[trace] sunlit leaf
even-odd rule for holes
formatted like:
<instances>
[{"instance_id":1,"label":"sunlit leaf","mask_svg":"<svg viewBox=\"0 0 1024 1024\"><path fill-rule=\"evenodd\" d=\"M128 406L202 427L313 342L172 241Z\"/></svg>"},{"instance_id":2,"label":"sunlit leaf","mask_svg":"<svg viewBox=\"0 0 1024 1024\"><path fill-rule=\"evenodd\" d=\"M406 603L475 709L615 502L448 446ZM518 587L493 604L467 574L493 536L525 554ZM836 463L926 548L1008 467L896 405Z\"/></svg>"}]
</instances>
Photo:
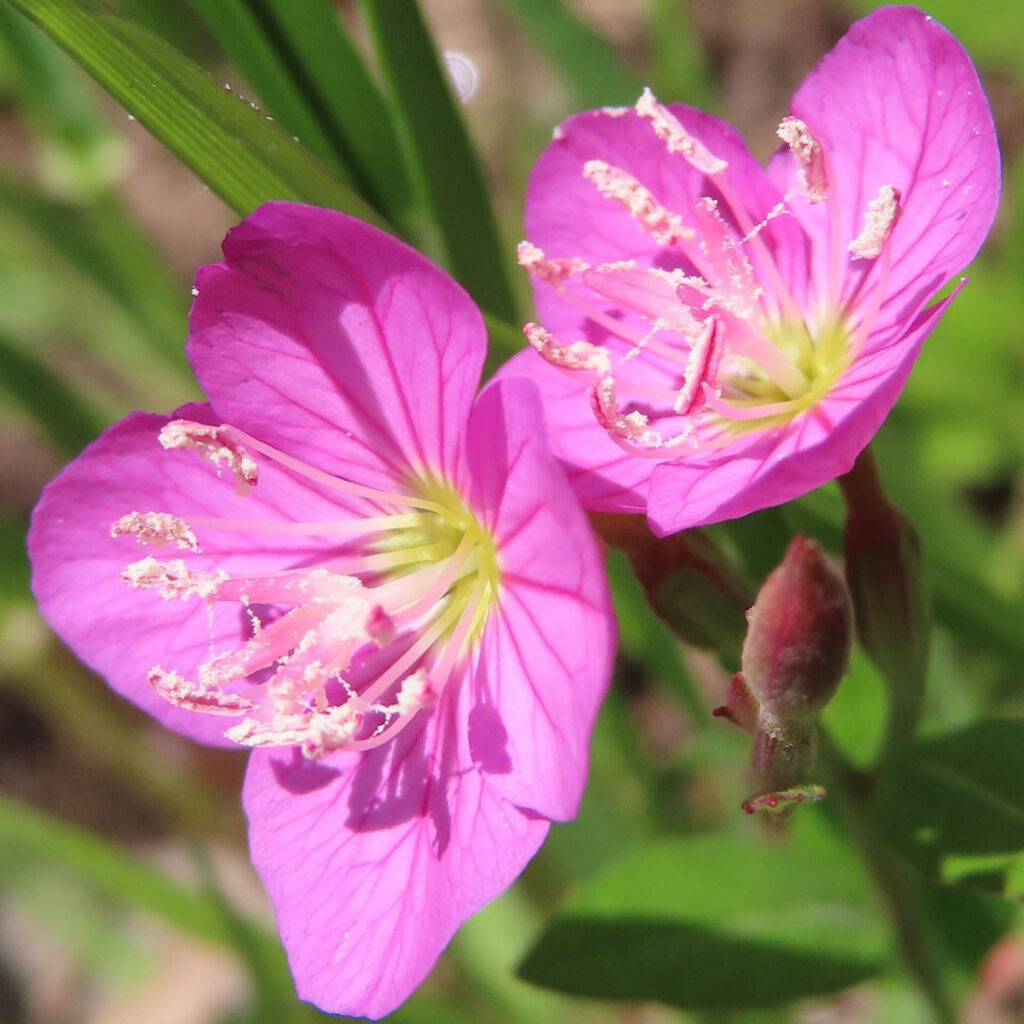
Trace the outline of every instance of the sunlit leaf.
<instances>
[{"instance_id":1,"label":"sunlit leaf","mask_svg":"<svg viewBox=\"0 0 1024 1024\"><path fill-rule=\"evenodd\" d=\"M878 816L887 837L922 865L935 869L943 856L958 855L1012 854L1024 851L1024 719L983 721L959 731L920 741L894 769L892 777L879 796Z\"/></svg>"},{"instance_id":2,"label":"sunlit leaf","mask_svg":"<svg viewBox=\"0 0 1024 1024\"><path fill-rule=\"evenodd\" d=\"M377 57L416 160L421 187L443 239L452 273L464 285L484 310L512 323L518 319L507 273L504 252L481 167L417 3L412 0L362 0L361 7L369 28Z\"/></svg>"},{"instance_id":3,"label":"sunlit leaf","mask_svg":"<svg viewBox=\"0 0 1024 1024\"><path fill-rule=\"evenodd\" d=\"M142 123L238 213L244 215L271 198L303 201L334 208L379 223L371 208L343 185L301 145L256 110L222 87L159 37L88 0L6 0L39 25Z\"/></svg>"},{"instance_id":4,"label":"sunlit leaf","mask_svg":"<svg viewBox=\"0 0 1024 1024\"><path fill-rule=\"evenodd\" d=\"M720 836L704 836L658 842L628 855L602 876L583 888L543 935L519 970L531 982L574 994L621 1000L655 999L686 1009L717 1009L768 1006L838 990L876 974L886 964L886 933L855 862L831 839L806 828L786 846Z\"/></svg>"},{"instance_id":5,"label":"sunlit leaf","mask_svg":"<svg viewBox=\"0 0 1024 1024\"><path fill-rule=\"evenodd\" d=\"M585 108L613 105L629 105L635 102L641 92L643 84L607 40L569 9L562 0L505 0L506 8L528 33L532 42L549 58L572 93L575 106Z\"/></svg>"},{"instance_id":6,"label":"sunlit leaf","mask_svg":"<svg viewBox=\"0 0 1024 1024\"><path fill-rule=\"evenodd\" d=\"M339 173L368 202L399 226L408 216L413 197L390 111L351 40L343 31L335 8L326 0L191 0L224 50L275 117L325 163Z\"/></svg>"}]
</instances>

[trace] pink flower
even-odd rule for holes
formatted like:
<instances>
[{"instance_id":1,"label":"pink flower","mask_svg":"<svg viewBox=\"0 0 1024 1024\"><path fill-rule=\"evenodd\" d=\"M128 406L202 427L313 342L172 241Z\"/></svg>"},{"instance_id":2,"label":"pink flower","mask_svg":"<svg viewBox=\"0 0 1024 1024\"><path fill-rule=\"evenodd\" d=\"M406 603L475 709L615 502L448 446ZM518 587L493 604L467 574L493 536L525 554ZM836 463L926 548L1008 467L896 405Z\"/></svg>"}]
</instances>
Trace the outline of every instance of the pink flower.
<instances>
[{"instance_id":1,"label":"pink flower","mask_svg":"<svg viewBox=\"0 0 1024 1024\"><path fill-rule=\"evenodd\" d=\"M550 823L575 814L586 775L588 737L609 677L614 632L601 559L580 507L539 429L540 399L529 381L500 381L473 400L487 343L480 313L461 289L419 254L365 224L330 211L276 202L260 209L226 238L224 262L199 271L187 354L210 404L185 407L171 417L137 413L108 430L48 487L34 515L30 539L38 603L56 631L116 689L175 730L205 742L253 747L244 790L253 860L270 893L301 996L331 1011L379 1017L397 1006L424 977L461 921L509 886L538 848Z\"/></svg>"},{"instance_id":2,"label":"pink flower","mask_svg":"<svg viewBox=\"0 0 1024 1024\"><path fill-rule=\"evenodd\" d=\"M778 131L785 145L762 170L729 125L689 107L661 105L647 90L635 107L582 113L561 126L531 176L520 262L533 278L540 324L527 324L526 335L548 365L528 351L516 357L502 375L528 375L541 385L552 442L587 507L608 512L646 511L655 531L662 534L742 515L790 500L847 471L892 408L920 348L953 297L928 305L939 289L973 258L993 221L1000 189L999 157L992 119L976 73L962 47L943 27L913 8L884 8L857 23L803 83Z\"/></svg>"}]
</instances>

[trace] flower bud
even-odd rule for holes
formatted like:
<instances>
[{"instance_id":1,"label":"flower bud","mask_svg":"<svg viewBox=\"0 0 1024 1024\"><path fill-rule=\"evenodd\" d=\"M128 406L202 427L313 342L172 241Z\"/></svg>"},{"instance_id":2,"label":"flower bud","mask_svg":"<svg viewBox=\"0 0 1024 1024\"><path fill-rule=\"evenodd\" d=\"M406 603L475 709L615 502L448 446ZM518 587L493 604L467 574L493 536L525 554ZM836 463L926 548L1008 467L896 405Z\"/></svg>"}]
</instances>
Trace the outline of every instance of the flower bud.
<instances>
[{"instance_id":1,"label":"flower bud","mask_svg":"<svg viewBox=\"0 0 1024 1024\"><path fill-rule=\"evenodd\" d=\"M742 649L741 672L732 677L726 705L714 713L727 718L754 735L750 761L760 792L742 805L750 814L760 810L783 816L796 804L821 799L825 790L805 781L818 753L816 715L830 702L847 667L852 637L852 606L843 577L826 561L818 544L799 536L792 541L781 564L769 575L748 615L748 632Z\"/></svg>"},{"instance_id":2,"label":"flower bud","mask_svg":"<svg viewBox=\"0 0 1024 1024\"><path fill-rule=\"evenodd\" d=\"M826 706L834 694L849 662L852 630L852 605L843 577L826 561L818 544L805 538L797 537L791 542L782 562L768 577L748 615L748 629L741 660L744 683L761 710L784 722L814 716Z\"/></svg>"}]
</instances>

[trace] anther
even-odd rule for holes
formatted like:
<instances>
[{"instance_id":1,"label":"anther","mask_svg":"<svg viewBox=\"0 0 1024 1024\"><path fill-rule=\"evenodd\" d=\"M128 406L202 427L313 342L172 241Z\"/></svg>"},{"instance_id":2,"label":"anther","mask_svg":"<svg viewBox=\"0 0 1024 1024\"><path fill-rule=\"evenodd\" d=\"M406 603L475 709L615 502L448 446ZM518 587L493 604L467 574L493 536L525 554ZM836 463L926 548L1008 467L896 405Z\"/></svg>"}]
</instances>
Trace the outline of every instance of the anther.
<instances>
[{"instance_id":1,"label":"anther","mask_svg":"<svg viewBox=\"0 0 1024 1024\"><path fill-rule=\"evenodd\" d=\"M589 388L592 408L598 421L614 439L634 441L656 448L660 443L660 435L648 428L648 417L639 411L624 414L619 408L614 377L605 376Z\"/></svg>"},{"instance_id":2,"label":"anther","mask_svg":"<svg viewBox=\"0 0 1024 1024\"><path fill-rule=\"evenodd\" d=\"M581 340L565 345L559 344L552 334L538 324L530 322L522 328L530 344L547 362L559 367L572 370L589 370L604 374L610 371L610 354L606 348Z\"/></svg>"},{"instance_id":3,"label":"anther","mask_svg":"<svg viewBox=\"0 0 1024 1024\"><path fill-rule=\"evenodd\" d=\"M196 536L185 520L168 513L134 511L123 516L113 523L110 528L111 536L134 535L140 545L151 545L162 548L171 543L178 548L196 553L200 551Z\"/></svg>"},{"instance_id":4,"label":"anther","mask_svg":"<svg viewBox=\"0 0 1024 1024\"><path fill-rule=\"evenodd\" d=\"M794 117L785 117L777 128L777 135L790 149L798 163L798 179L805 197L810 204L820 202L828 198L828 183L823 150L820 143L802 120Z\"/></svg>"},{"instance_id":5,"label":"anther","mask_svg":"<svg viewBox=\"0 0 1024 1024\"><path fill-rule=\"evenodd\" d=\"M158 694L173 705L184 710L216 715L235 716L246 714L255 709L256 705L250 700L240 695L224 693L221 689L190 681L173 671L167 672L157 665L149 670L148 679L149 683Z\"/></svg>"},{"instance_id":6,"label":"anther","mask_svg":"<svg viewBox=\"0 0 1024 1024\"><path fill-rule=\"evenodd\" d=\"M222 426L214 426L186 420L174 420L165 425L159 433L160 444L166 449L191 449L213 463L220 473L220 463L224 462L233 475L238 493L243 496L247 495L258 480L258 465L239 442Z\"/></svg>"},{"instance_id":7,"label":"anther","mask_svg":"<svg viewBox=\"0 0 1024 1024\"><path fill-rule=\"evenodd\" d=\"M681 217L665 208L637 178L600 160L591 160L584 163L583 177L592 182L603 196L619 202L650 236L661 245L672 245L694 238L694 231L683 224Z\"/></svg>"},{"instance_id":8,"label":"anther","mask_svg":"<svg viewBox=\"0 0 1024 1024\"><path fill-rule=\"evenodd\" d=\"M162 563L150 555L124 568L120 575L123 582L138 589L155 589L165 600L180 599L185 600L192 597L211 599L218 589L229 578L222 570L215 573L199 573L191 571L181 558Z\"/></svg>"},{"instance_id":9,"label":"anther","mask_svg":"<svg viewBox=\"0 0 1024 1024\"><path fill-rule=\"evenodd\" d=\"M900 191L892 185L883 185L874 199L869 202L861 232L849 245L849 251L853 259L874 259L880 255L896 221L899 211Z\"/></svg>"},{"instance_id":10,"label":"anther","mask_svg":"<svg viewBox=\"0 0 1024 1024\"><path fill-rule=\"evenodd\" d=\"M658 101L649 88L645 88L634 109L639 116L649 119L656 134L665 144L669 153L679 153L696 169L705 175L718 175L728 168L727 162L711 153L701 142L688 133L676 117L663 105Z\"/></svg>"},{"instance_id":11,"label":"anther","mask_svg":"<svg viewBox=\"0 0 1024 1024\"><path fill-rule=\"evenodd\" d=\"M572 276L588 268L588 263L577 258L548 258L542 249L527 241L521 241L517 248L517 257L519 265L532 277L553 285L559 285Z\"/></svg>"}]
</instances>

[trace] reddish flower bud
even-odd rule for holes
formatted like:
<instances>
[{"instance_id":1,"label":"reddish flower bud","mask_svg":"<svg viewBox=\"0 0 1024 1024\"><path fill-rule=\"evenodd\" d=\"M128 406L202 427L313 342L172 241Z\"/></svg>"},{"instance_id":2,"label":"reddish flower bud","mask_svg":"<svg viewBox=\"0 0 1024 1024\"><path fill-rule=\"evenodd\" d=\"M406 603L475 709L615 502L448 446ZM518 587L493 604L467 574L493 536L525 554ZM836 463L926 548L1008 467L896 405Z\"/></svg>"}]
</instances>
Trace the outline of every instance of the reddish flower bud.
<instances>
[{"instance_id":1,"label":"reddish flower bud","mask_svg":"<svg viewBox=\"0 0 1024 1024\"><path fill-rule=\"evenodd\" d=\"M826 561L818 544L799 536L792 541L781 564L769 575L748 615L749 626L742 652L742 672L747 689L763 711L784 722L809 718L821 711L833 696L848 665L852 632L852 607L843 577Z\"/></svg>"},{"instance_id":2,"label":"reddish flower bud","mask_svg":"<svg viewBox=\"0 0 1024 1024\"><path fill-rule=\"evenodd\" d=\"M847 667L852 637L852 605L843 577L826 561L818 544L799 536L792 541L781 564L769 575L748 615L749 626L742 652L742 671L732 678L726 705L714 713L726 717L754 735L750 760L760 791L742 807L750 813L765 811L782 816L796 804L819 799L825 794L821 786L804 784L817 755L817 714L829 703Z\"/></svg>"}]
</instances>

